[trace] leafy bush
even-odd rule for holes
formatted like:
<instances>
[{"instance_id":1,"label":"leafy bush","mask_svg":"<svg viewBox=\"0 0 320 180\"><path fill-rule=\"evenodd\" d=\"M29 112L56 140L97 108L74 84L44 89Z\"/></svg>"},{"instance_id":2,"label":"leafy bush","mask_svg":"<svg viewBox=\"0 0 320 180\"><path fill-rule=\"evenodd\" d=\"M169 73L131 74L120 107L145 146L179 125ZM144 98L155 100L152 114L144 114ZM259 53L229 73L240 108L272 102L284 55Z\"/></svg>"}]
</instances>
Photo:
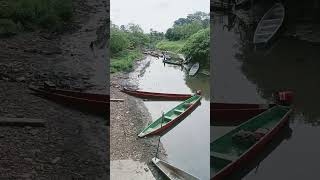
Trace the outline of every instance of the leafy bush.
<instances>
[{"instance_id":1,"label":"leafy bush","mask_svg":"<svg viewBox=\"0 0 320 180\"><path fill-rule=\"evenodd\" d=\"M190 37L193 34L197 32L202 29L209 27L209 15L208 13L200 12L195 12L197 13L187 15L187 18L180 18L174 22L174 26L166 31L165 37L169 40L174 41L186 39Z\"/></svg>"},{"instance_id":2,"label":"leafy bush","mask_svg":"<svg viewBox=\"0 0 320 180\"><path fill-rule=\"evenodd\" d=\"M185 41L170 41L164 40L157 43L156 48L164 51L170 51L178 53L184 45L185 43Z\"/></svg>"},{"instance_id":3,"label":"leafy bush","mask_svg":"<svg viewBox=\"0 0 320 180\"><path fill-rule=\"evenodd\" d=\"M210 29L208 28L201 30L190 37L186 42L184 46L181 50L181 52L183 52L187 59L191 59L191 61L195 61L199 62L203 64L208 64L209 62L210 42Z\"/></svg>"},{"instance_id":4,"label":"leafy bush","mask_svg":"<svg viewBox=\"0 0 320 180\"><path fill-rule=\"evenodd\" d=\"M72 17L73 12L72 5L72 0L4 0L2 5L4 8L1 7L0 14L0 18L4 18L12 20L15 23L21 23L25 29L33 29L39 27L48 29L54 31L60 29L64 23L70 21Z\"/></svg>"},{"instance_id":5,"label":"leafy bush","mask_svg":"<svg viewBox=\"0 0 320 180\"><path fill-rule=\"evenodd\" d=\"M8 36L16 34L18 32L19 28L12 20L8 19L0 19L0 36Z\"/></svg>"},{"instance_id":6,"label":"leafy bush","mask_svg":"<svg viewBox=\"0 0 320 180\"><path fill-rule=\"evenodd\" d=\"M113 73L121 71L128 71L132 70L134 62L134 61L143 57L143 55L141 51L137 49L133 50L126 50L122 51L113 57L111 59L111 73Z\"/></svg>"},{"instance_id":7,"label":"leafy bush","mask_svg":"<svg viewBox=\"0 0 320 180\"><path fill-rule=\"evenodd\" d=\"M110 50L111 54L116 54L128 48L129 46L129 41L127 37L127 34L114 27L111 28L110 41Z\"/></svg>"}]
</instances>

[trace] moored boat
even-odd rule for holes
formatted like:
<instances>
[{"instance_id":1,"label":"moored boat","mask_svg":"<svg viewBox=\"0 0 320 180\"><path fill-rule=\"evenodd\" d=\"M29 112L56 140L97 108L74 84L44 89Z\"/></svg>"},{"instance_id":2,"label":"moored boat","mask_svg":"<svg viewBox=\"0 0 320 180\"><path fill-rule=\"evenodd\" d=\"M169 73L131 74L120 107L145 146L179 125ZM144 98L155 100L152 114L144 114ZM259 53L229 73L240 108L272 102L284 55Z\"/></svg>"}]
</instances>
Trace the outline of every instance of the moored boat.
<instances>
[{"instance_id":1,"label":"moored boat","mask_svg":"<svg viewBox=\"0 0 320 180\"><path fill-rule=\"evenodd\" d=\"M29 89L40 95L52 100L58 102L75 107L82 108L86 110L93 111L100 114L107 114L109 105L109 96L107 95L96 94L86 93L79 92L66 90L56 89L50 89L33 86L29 86Z\"/></svg>"},{"instance_id":2,"label":"moored boat","mask_svg":"<svg viewBox=\"0 0 320 180\"><path fill-rule=\"evenodd\" d=\"M189 71L189 76L194 76L198 71L200 66L199 63L195 63L195 65L194 63Z\"/></svg>"},{"instance_id":3,"label":"moored boat","mask_svg":"<svg viewBox=\"0 0 320 180\"><path fill-rule=\"evenodd\" d=\"M271 39L277 32L280 28L283 23L285 16L285 10L284 6L280 3L276 3L272 8L267 11L261 19L255 31L254 36L253 43L257 45L259 44L263 44L268 43Z\"/></svg>"},{"instance_id":4,"label":"moored boat","mask_svg":"<svg viewBox=\"0 0 320 180\"><path fill-rule=\"evenodd\" d=\"M198 180L200 179L196 177L176 167L175 167L167 162L166 162L155 157L152 160L152 161L158 169L159 169L171 180Z\"/></svg>"},{"instance_id":5,"label":"moored boat","mask_svg":"<svg viewBox=\"0 0 320 180\"><path fill-rule=\"evenodd\" d=\"M289 107L277 105L273 107L241 124L234 129L229 132L221 137L210 143L210 156L213 175L212 180L221 180L225 179L234 172L250 160L254 159L257 154L262 151L266 144L271 141L272 137L274 137L288 121L289 116L292 111Z\"/></svg>"},{"instance_id":6,"label":"moored boat","mask_svg":"<svg viewBox=\"0 0 320 180\"><path fill-rule=\"evenodd\" d=\"M110 97L108 96L110 95L102 94L92 93L84 92L69 90L54 88L43 88L43 90L45 90L56 93L68 96L71 96L81 98L87 99L89 100L104 101L108 102Z\"/></svg>"},{"instance_id":7,"label":"moored boat","mask_svg":"<svg viewBox=\"0 0 320 180\"><path fill-rule=\"evenodd\" d=\"M193 96L191 95L193 94L182 94L166 93L148 92L144 91L128 89L129 88L123 88L121 91L127 94L141 98L148 99L166 100L185 100Z\"/></svg>"},{"instance_id":8,"label":"moored boat","mask_svg":"<svg viewBox=\"0 0 320 180\"><path fill-rule=\"evenodd\" d=\"M165 59L167 60L163 60L163 63L177 65L181 66L183 64L182 61L178 61L170 59Z\"/></svg>"},{"instance_id":9,"label":"moored boat","mask_svg":"<svg viewBox=\"0 0 320 180\"><path fill-rule=\"evenodd\" d=\"M221 124L224 125L229 124L240 123L245 121L261 113L274 106L276 105L274 104L251 104L231 103L211 103L210 106L210 110L211 116L210 125L217 125Z\"/></svg>"},{"instance_id":10,"label":"moored boat","mask_svg":"<svg viewBox=\"0 0 320 180\"><path fill-rule=\"evenodd\" d=\"M163 117L161 117L156 120L149 125L137 136L142 137L149 135L153 135L158 134L169 128L179 121L186 117L189 114L200 104L201 96L196 94L191 97L183 102L164 114Z\"/></svg>"}]
</instances>

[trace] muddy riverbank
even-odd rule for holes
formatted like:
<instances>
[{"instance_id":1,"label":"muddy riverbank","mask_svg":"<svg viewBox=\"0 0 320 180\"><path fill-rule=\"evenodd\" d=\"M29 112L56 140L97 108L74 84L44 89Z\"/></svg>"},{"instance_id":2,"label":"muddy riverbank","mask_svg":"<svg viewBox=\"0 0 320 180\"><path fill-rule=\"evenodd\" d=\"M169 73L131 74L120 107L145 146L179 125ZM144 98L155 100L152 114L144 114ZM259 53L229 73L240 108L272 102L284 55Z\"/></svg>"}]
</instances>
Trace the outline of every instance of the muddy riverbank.
<instances>
[{"instance_id":1,"label":"muddy riverbank","mask_svg":"<svg viewBox=\"0 0 320 180\"><path fill-rule=\"evenodd\" d=\"M117 73L110 76L110 98L124 99L124 102L111 102L110 109L110 156L111 162L116 162L120 160L131 160L135 162L139 162L142 164L146 164L150 169L155 179L166 179L151 162L151 160L156 154L159 137L138 138L138 135L148 122L152 121L151 117L142 100L128 95L120 91L122 86L137 86L137 84L133 84L129 79L129 73ZM134 73L143 74L147 64L141 64L140 61L136 61ZM165 156L165 152L160 144L159 158L163 158ZM111 173L118 173L119 168L111 166ZM131 166L128 164L124 164L123 170L126 165ZM145 174L149 171L147 168Z\"/></svg>"},{"instance_id":2,"label":"muddy riverbank","mask_svg":"<svg viewBox=\"0 0 320 180\"><path fill-rule=\"evenodd\" d=\"M43 31L27 32L8 38L1 38L0 43L0 117L33 118L38 118L46 120L46 126L41 128L35 127L22 127L4 126L0 127L0 146L1 150L0 157L0 178L7 179L69 179L73 178L82 179L107 179L109 170L109 155L108 129L105 118L96 116L70 108L30 94L28 84L42 85L44 81L50 80L61 88L86 90L93 91L108 92L104 82L96 80L108 78L101 73L108 67L97 69L97 64L106 64L106 43L101 40L101 36L106 36L108 32L99 30L104 27L109 27L106 20L108 9L107 1L88 1L73 1L75 13L73 22L66 31L60 34ZM91 41L95 42L97 52L95 59L89 47Z\"/></svg>"}]
</instances>

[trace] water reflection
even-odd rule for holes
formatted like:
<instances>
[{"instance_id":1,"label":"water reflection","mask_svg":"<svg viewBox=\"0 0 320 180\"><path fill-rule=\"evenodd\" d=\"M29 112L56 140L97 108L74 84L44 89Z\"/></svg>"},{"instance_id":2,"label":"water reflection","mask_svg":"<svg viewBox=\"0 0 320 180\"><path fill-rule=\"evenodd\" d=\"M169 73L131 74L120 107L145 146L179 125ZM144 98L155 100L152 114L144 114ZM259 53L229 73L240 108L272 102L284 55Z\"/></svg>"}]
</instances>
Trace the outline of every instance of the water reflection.
<instances>
[{"instance_id":1,"label":"water reflection","mask_svg":"<svg viewBox=\"0 0 320 180\"><path fill-rule=\"evenodd\" d=\"M227 14L222 14L214 13L212 38L213 38L212 66L213 74L212 84L213 90L212 94L215 102L223 102L262 103L270 99L273 92L284 90L292 90L295 94L294 104L295 114L290 122L289 127L292 131L288 137L278 141L276 139L271 142L275 148L264 155L260 155L256 160L260 163L252 163L253 168L247 167L247 170L243 170L234 174L234 178L239 179L259 180L268 179L319 179L320 173L316 172L320 158L319 154L320 146L314 141L316 137L320 136L320 113L317 103L320 99L320 85L319 56L320 46L314 42L319 36L313 39L313 42L308 41L303 37L305 33L298 33L296 27L304 25L315 27L320 27L313 21L301 22L302 17L300 15L299 22L290 17L298 17L297 13L302 11L298 8L287 9L287 16L291 19L284 25L285 29L271 46L265 49L256 51L251 43L254 31L257 21L269 6L263 7L258 4L252 9L246 12ZM229 126L211 127L211 140L218 138L233 128ZM314 38L318 32L308 32L308 37L311 33ZM299 167L294 161L303 164L303 168ZM285 7L290 7L293 5L288 2ZM312 17L306 17L306 19L312 19Z\"/></svg>"}]
</instances>

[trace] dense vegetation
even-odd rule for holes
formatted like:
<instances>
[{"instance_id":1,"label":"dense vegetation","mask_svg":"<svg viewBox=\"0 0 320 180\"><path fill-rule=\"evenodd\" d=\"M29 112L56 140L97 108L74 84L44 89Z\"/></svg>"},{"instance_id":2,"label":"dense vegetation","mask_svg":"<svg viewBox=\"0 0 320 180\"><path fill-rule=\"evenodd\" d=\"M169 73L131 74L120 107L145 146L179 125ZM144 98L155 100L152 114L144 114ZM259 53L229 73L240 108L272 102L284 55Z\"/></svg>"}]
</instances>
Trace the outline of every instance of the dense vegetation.
<instances>
[{"instance_id":1,"label":"dense vegetation","mask_svg":"<svg viewBox=\"0 0 320 180\"><path fill-rule=\"evenodd\" d=\"M111 71L112 73L120 71L129 71L132 69L134 60L138 59L143 57L142 52L142 48L151 48L151 49L155 48L155 44L163 39L164 39L164 33L155 31L150 28L150 33L144 33L140 26L135 24L131 23L125 26L123 25L119 26L112 24L111 27L110 43L111 63Z\"/></svg>"},{"instance_id":2,"label":"dense vegetation","mask_svg":"<svg viewBox=\"0 0 320 180\"><path fill-rule=\"evenodd\" d=\"M189 38L188 39L185 44L182 48L181 51L185 56L188 60L189 58L191 62L198 62L209 67L209 63L210 43L210 29L208 28L204 29L203 29L194 34Z\"/></svg>"},{"instance_id":3,"label":"dense vegetation","mask_svg":"<svg viewBox=\"0 0 320 180\"><path fill-rule=\"evenodd\" d=\"M65 23L71 20L73 12L72 4L72 0L2 0L0 3L0 35L9 35L18 33L19 31L32 30L40 28L44 28L53 31L61 30Z\"/></svg>"},{"instance_id":4,"label":"dense vegetation","mask_svg":"<svg viewBox=\"0 0 320 180\"><path fill-rule=\"evenodd\" d=\"M209 68L209 58L210 34L209 25L210 23L209 14L202 12L196 12L195 14L190 14L185 18L180 18L174 22L173 27L168 29L165 34L166 39L158 43L156 47L161 50L165 50L175 52L183 53L189 60L195 62L199 62L205 66Z\"/></svg>"},{"instance_id":5,"label":"dense vegetation","mask_svg":"<svg viewBox=\"0 0 320 180\"><path fill-rule=\"evenodd\" d=\"M113 24L111 26L110 44L111 62L111 72L126 71L130 71L133 66L134 60L143 57L142 52L142 48L152 49L156 49L174 52L175 53L183 53L190 61L199 62L204 66L209 67L209 40L210 35L209 24L210 22L208 13L201 12L197 12L193 14L189 14L186 18L180 18L174 22L173 27L169 28L166 33L154 31L152 28L149 33L144 33L140 26L135 24L131 24L118 26ZM171 53L170 54L173 58L178 56Z\"/></svg>"}]
</instances>

